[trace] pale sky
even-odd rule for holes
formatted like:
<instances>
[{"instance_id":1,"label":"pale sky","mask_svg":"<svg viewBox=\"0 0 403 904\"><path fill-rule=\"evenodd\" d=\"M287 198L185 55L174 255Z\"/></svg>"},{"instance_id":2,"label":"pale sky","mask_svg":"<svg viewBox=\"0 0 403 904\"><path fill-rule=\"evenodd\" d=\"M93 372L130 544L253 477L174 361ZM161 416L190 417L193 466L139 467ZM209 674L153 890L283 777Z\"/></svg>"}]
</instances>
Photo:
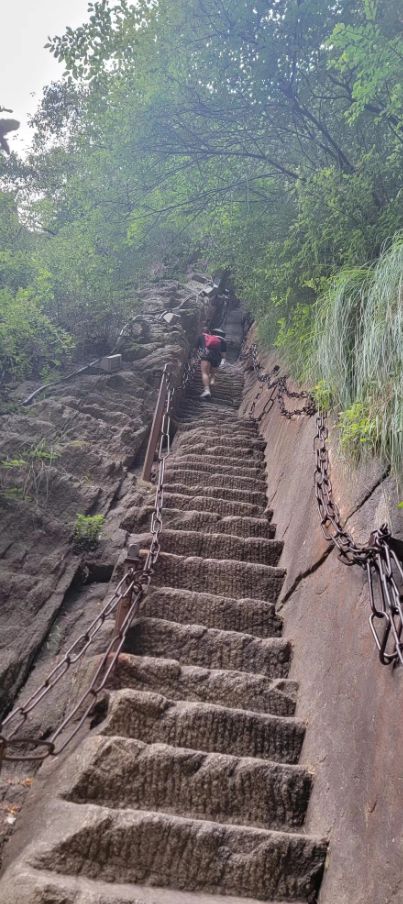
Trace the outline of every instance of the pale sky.
<instances>
[{"instance_id":1,"label":"pale sky","mask_svg":"<svg viewBox=\"0 0 403 904\"><path fill-rule=\"evenodd\" d=\"M11 148L18 152L29 144L31 135L27 122L28 115L34 112L40 100L42 88L51 81L57 80L62 74L63 68L44 47L48 37L62 34L67 26L75 27L83 23L87 17L87 0L6 0L0 0L0 105L13 109L13 117L22 122L19 132L10 132L8 138ZM4 112L3 117L10 116Z\"/></svg>"}]
</instances>

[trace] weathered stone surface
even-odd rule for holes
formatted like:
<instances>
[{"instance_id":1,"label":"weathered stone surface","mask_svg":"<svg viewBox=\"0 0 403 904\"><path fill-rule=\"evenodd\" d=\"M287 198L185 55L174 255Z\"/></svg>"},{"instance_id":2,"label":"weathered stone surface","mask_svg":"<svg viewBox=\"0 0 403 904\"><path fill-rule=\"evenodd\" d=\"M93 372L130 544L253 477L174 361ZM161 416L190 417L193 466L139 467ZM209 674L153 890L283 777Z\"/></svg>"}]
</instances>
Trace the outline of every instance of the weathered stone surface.
<instances>
[{"instance_id":1,"label":"weathered stone surface","mask_svg":"<svg viewBox=\"0 0 403 904\"><path fill-rule=\"evenodd\" d=\"M149 592L142 603L141 614L148 617L160 618L189 625L196 624L221 630L246 633L258 637L280 636L282 628L281 619L276 615L274 604L257 599L247 598L235 599L206 593L163 587Z\"/></svg>"},{"instance_id":2,"label":"weathered stone surface","mask_svg":"<svg viewBox=\"0 0 403 904\"><path fill-rule=\"evenodd\" d=\"M271 539L240 538L234 535L216 532L206 535L196 531L180 531L165 529L161 535L161 547L163 551L181 554L200 556L217 559L234 559L261 564L277 565L283 549L283 544L277 540Z\"/></svg>"},{"instance_id":3,"label":"weathered stone surface","mask_svg":"<svg viewBox=\"0 0 403 904\"><path fill-rule=\"evenodd\" d=\"M275 602L278 597L284 578L285 573L283 569L267 565L261 565L237 560L213 559L206 559L195 556L181 556L168 553L161 553L155 570L154 581L156 585L174 586L186 589L201 588L207 588L212 592L236 598L255 595L262 599Z\"/></svg>"},{"instance_id":4,"label":"weathered stone surface","mask_svg":"<svg viewBox=\"0 0 403 904\"><path fill-rule=\"evenodd\" d=\"M78 803L91 803L114 808L155 810L224 823L231 823L278 829L297 828L302 825L311 787L311 776L304 768L268 763L263 761L172 747L164 744L145 744L141 741L122 738L105 738L96 737L87 740L80 753L78 765L72 764L64 780L66 784L65 799ZM122 797L122 784L126 791Z\"/></svg>"},{"instance_id":5,"label":"weathered stone surface","mask_svg":"<svg viewBox=\"0 0 403 904\"><path fill-rule=\"evenodd\" d=\"M293 637L296 653L290 676L300 683L299 714L309 722L303 753L315 772L315 783L308 814L307 831L330 833L329 859L320 894L320 904L399 904L403 899L403 850L401 761L395 753L403 747L403 722L399 715L401 709L403 670L380 665L368 623L370 608L365 576L360 568L346 568L332 551L327 557L328 548L322 536L314 493L312 440L315 427L313 418L284 419L276 406L262 418L262 434L267 444L268 501L275 511L279 537L286 538L281 562L288 569L281 596L288 598L281 612L285 622L285 633ZM331 423L330 446L333 488L341 513L356 540L366 543L371 531L387 520L396 536L403 537L403 518L396 505L403 496L394 479L385 477L380 462L354 469L338 452L336 428ZM244 411L246 415L257 390L250 376ZM278 361L273 354L262 362L267 371ZM264 394L255 409L259 417L266 400Z\"/></svg>"},{"instance_id":6,"label":"weathered stone surface","mask_svg":"<svg viewBox=\"0 0 403 904\"><path fill-rule=\"evenodd\" d=\"M224 631L193 624L184 625L158 618L147 617L136 620L129 630L124 650L140 655L157 655L166 658L171 656L184 663L198 665L203 667L256 672L271 677L287 677L291 655L291 645L282 638L260 639L248 634L232 631Z\"/></svg>"},{"instance_id":7,"label":"weathered stone surface","mask_svg":"<svg viewBox=\"0 0 403 904\"><path fill-rule=\"evenodd\" d=\"M35 659L59 610L79 562L72 549L71 536L77 514L107 514L114 504L127 468L133 464L146 436L155 400L155 392L164 362L170 360L176 373L187 356L190 345L196 336L203 305L197 294L203 286L193 282L187 287L176 284L171 289L170 304L173 309L187 298L187 316L180 310L177 331L143 317L138 341L144 345L145 356L131 366L125 357L124 342L120 350L124 358L122 371L113 374L85 373L63 385L53 388L47 397L39 396L30 408L1 417L0 461L10 459L21 463L6 469L0 466L0 502L4 515L0 545L0 630L1 636L0 707L10 705ZM154 301L166 308L165 284L153 288Z\"/></svg>"},{"instance_id":8,"label":"weathered stone surface","mask_svg":"<svg viewBox=\"0 0 403 904\"><path fill-rule=\"evenodd\" d=\"M55 833L51 846L45 846L30 858L33 866L112 882L119 881L160 885L173 885L177 888L250 895L265 901L271 896L281 899L309 898L317 887L320 879L326 847L323 841L301 835L265 831L258 829L230 826L153 812L111 810L91 805L77 806L66 804L59 812L60 821L66 820Z\"/></svg>"},{"instance_id":9,"label":"weathered stone surface","mask_svg":"<svg viewBox=\"0 0 403 904\"><path fill-rule=\"evenodd\" d=\"M291 656L291 644L280 636L283 624L274 607L284 580L284 569L277 567L283 545L273 538L272 511L266 508L263 448L255 423L235 420L229 403L237 400L241 383L239 368L218 375L214 403L206 407L191 395L177 419L179 428L166 469L164 527L160 537L162 547L149 592L129 630L108 689L93 712L93 734L77 745L60 770L48 762L31 794L31 832L22 826L22 839L16 835L14 850L23 850L15 862L9 847L10 867L0 885L0 904L15 904L15 875L18 879L18 904L218 904L224 895L229 904L257 904L258 900L312 904L316 900L326 853L326 840L297 833L304 821L312 783L311 770L297 765L305 733L305 722L294 716L297 686L287 678ZM134 492L124 471L108 518L107 548L117 553L122 524L132 532L126 541L144 553L149 540L150 492L140 483ZM79 696L97 667L95 656L78 676L76 692ZM131 338L146 337L148 344L158 335L140 319ZM65 610L74 613L82 594L72 590ZM150 292L146 303L162 311L168 306ZM105 620L99 641L106 646L112 619ZM89 563L89 575L101 577L102 564ZM99 417L99 398L85 412L91 417ZM123 573L124 556L120 555L114 578ZM144 361L144 372L153 365L154 350ZM111 408L108 417L112 436L116 418Z\"/></svg>"},{"instance_id":10,"label":"weathered stone surface","mask_svg":"<svg viewBox=\"0 0 403 904\"><path fill-rule=\"evenodd\" d=\"M298 762L305 730L304 724L296 719L281 718L266 714L228 708L203 703L171 701L161 695L130 690L121 690L112 694L107 718L101 727L104 734L136 738L149 743L166 743L170 745L220 753L231 752L238 756L251 756L293 764Z\"/></svg>"},{"instance_id":11,"label":"weathered stone surface","mask_svg":"<svg viewBox=\"0 0 403 904\"><path fill-rule=\"evenodd\" d=\"M116 675L113 676L112 686L155 692L174 700L184 700L206 702L232 708L290 716L295 712L297 684L287 679L274 679L258 674L204 668L193 665L189 666L181 664L176 660L133 655L124 653L119 658Z\"/></svg>"}]
</instances>

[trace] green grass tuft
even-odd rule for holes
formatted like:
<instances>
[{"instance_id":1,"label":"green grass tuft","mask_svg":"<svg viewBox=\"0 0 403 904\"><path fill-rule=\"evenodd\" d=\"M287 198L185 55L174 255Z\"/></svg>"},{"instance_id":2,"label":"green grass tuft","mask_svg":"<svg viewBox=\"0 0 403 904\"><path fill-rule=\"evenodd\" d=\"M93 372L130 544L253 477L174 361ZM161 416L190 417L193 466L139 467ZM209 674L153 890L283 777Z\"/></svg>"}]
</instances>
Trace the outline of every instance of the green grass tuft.
<instances>
[{"instance_id":1,"label":"green grass tuft","mask_svg":"<svg viewBox=\"0 0 403 904\"><path fill-rule=\"evenodd\" d=\"M327 293L316 302L315 311L310 370L312 378L317 381L318 377L328 386L335 403L345 414L341 421L347 449L351 441L356 451L370 448L391 464L396 473L400 473L403 462L403 236L400 232L388 247L384 249L376 263L368 268L342 271L333 279Z\"/></svg>"}]
</instances>

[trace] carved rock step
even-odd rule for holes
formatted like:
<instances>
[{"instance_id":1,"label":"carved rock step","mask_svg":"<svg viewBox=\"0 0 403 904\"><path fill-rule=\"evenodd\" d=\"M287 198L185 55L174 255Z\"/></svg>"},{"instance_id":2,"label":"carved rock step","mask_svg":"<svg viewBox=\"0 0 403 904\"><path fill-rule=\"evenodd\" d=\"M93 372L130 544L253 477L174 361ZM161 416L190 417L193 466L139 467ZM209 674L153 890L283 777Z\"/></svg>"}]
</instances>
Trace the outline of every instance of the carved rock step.
<instances>
[{"instance_id":1,"label":"carved rock step","mask_svg":"<svg viewBox=\"0 0 403 904\"><path fill-rule=\"evenodd\" d=\"M159 618L140 618L135 621L128 631L124 651L139 655L149 655L175 658L182 663L210 668L235 670L249 672L258 672L269 677L287 677L291 658L291 644L285 640L276 638L264 639L234 631L224 631L195 624L185 625Z\"/></svg>"},{"instance_id":2,"label":"carved rock step","mask_svg":"<svg viewBox=\"0 0 403 904\"><path fill-rule=\"evenodd\" d=\"M215 670L180 664L177 660L148 657L140 657L124 653L119 656L117 669L111 680L111 686L118 688L124 687L158 693L173 700L186 700L197 702L211 703L229 708L243 709L274 714L280 716L292 716L295 711L297 687L295 682L285 679L270 679L263 675L226 670Z\"/></svg>"},{"instance_id":3,"label":"carved rock step","mask_svg":"<svg viewBox=\"0 0 403 904\"><path fill-rule=\"evenodd\" d=\"M174 448L175 455L172 456L171 461L184 459L195 464L199 463L207 467L209 465L216 468L218 464L222 468L233 468L253 477L256 471L265 473L265 462L263 452L244 452L230 449L226 450L220 449L217 453L210 452L196 451L200 445L199 441L191 446L182 449L180 445Z\"/></svg>"},{"instance_id":4,"label":"carved rock step","mask_svg":"<svg viewBox=\"0 0 403 904\"><path fill-rule=\"evenodd\" d=\"M201 495L214 497L215 495L222 499L232 501L246 502L260 507L263 511L266 504L266 496L264 492L245 490L228 487L230 488L220 486L218 481L212 486L201 483L192 485L191 489L185 484L177 483L170 479L170 477L167 473L165 484L172 493L189 493L191 497L194 495Z\"/></svg>"},{"instance_id":5,"label":"carved rock step","mask_svg":"<svg viewBox=\"0 0 403 904\"><path fill-rule=\"evenodd\" d=\"M282 628L282 621L276 613L274 604L258 599L245 598L237 599L205 593L166 587L155 589L151 586L141 605L141 616L159 618L182 624L194 624L226 631L239 632L261 638L280 636Z\"/></svg>"},{"instance_id":6,"label":"carved rock step","mask_svg":"<svg viewBox=\"0 0 403 904\"><path fill-rule=\"evenodd\" d=\"M217 513L192 511L186 512L174 509L170 509L165 511L164 524L171 529L180 530L195 530L207 533L232 534L237 537L270 539L275 536L276 526L269 521L272 516L272 511L266 510L264 518L240 518L233 516L220 517Z\"/></svg>"},{"instance_id":7,"label":"carved rock step","mask_svg":"<svg viewBox=\"0 0 403 904\"><path fill-rule=\"evenodd\" d=\"M236 448L229 444L217 445L217 442L207 438L205 432L196 438L182 434L175 438L175 450L178 450L180 455L194 454L199 455L206 459L207 456L217 458L220 462L225 462L229 461L236 465L241 462L245 465L255 466L264 463L263 449L260 447L246 448L243 444Z\"/></svg>"},{"instance_id":8,"label":"carved rock step","mask_svg":"<svg viewBox=\"0 0 403 904\"><path fill-rule=\"evenodd\" d=\"M285 575L285 571L279 568L234 560L210 560L199 557L188 557L175 555L168 553L161 553L158 560L153 579L154 586L168 586L192 590L196 587L214 594L229 596L233 598L250 597L255 596L273 603L277 600Z\"/></svg>"},{"instance_id":9,"label":"carved rock step","mask_svg":"<svg viewBox=\"0 0 403 904\"><path fill-rule=\"evenodd\" d=\"M225 895L224 901L222 894L195 893L150 886L104 882L100 880L95 881L86 878L40 872L27 868L24 863L24 871L19 870L14 876L10 870L3 886L5 893L4 904L259 904L256 898ZM286 901L282 899L281 904L307 904L300 900ZM267 901L266 904L280 904L280 902Z\"/></svg>"},{"instance_id":10,"label":"carved rock step","mask_svg":"<svg viewBox=\"0 0 403 904\"><path fill-rule=\"evenodd\" d=\"M213 410L210 406L199 408L196 403L185 406L181 406L180 411L174 415L174 420L179 423L186 422L192 422L195 428L201 423L205 423L215 427L217 429L222 428L240 431L247 436L258 437L259 435L255 422L238 419L236 412L223 408Z\"/></svg>"},{"instance_id":11,"label":"carved rock step","mask_svg":"<svg viewBox=\"0 0 403 904\"><path fill-rule=\"evenodd\" d=\"M165 743L171 746L189 748L209 752L224 753L242 757L256 757L284 763L297 764L300 755L305 729L304 723L293 717L289 718L197 702L174 701L154 693L124 689L112 693L107 716L101 727L103 734L135 738L147 743Z\"/></svg>"},{"instance_id":12,"label":"carved rock step","mask_svg":"<svg viewBox=\"0 0 403 904\"><path fill-rule=\"evenodd\" d=\"M180 412L196 412L200 415L207 414L215 414L217 418L222 417L227 418L231 417L253 425L253 421L246 418L239 418L237 411L234 412L233 398L231 394L231 390L223 390L218 391L214 390L214 397L206 402L200 399L200 392L205 389L200 385L200 389L194 393L187 395L181 405ZM223 405L227 399L228 403L227 409ZM236 409L241 399L238 397Z\"/></svg>"},{"instance_id":13,"label":"carved rock step","mask_svg":"<svg viewBox=\"0 0 403 904\"><path fill-rule=\"evenodd\" d=\"M70 763L63 781L63 798L76 803L92 803L113 808L151 810L225 823L237 823L286 831L302 827L313 780L307 770L297 766L287 766L254 759L176 748L163 744L145 744L141 741L123 738L95 736L86 740L79 759Z\"/></svg>"},{"instance_id":14,"label":"carved rock step","mask_svg":"<svg viewBox=\"0 0 403 904\"><path fill-rule=\"evenodd\" d=\"M187 493L172 492L171 488L164 493L164 504L166 509L172 509L184 511L193 511L219 513L222 516L242 516L251 517L258 516L262 517L262 511L261 506L255 505L240 501L236 502L225 499L212 495L206 495L202 493L198 495L191 495Z\"/></svg>"},{"instance_id":15,"label":"carved rock step","mask_svg":"<svg viewBox=\"0 0 403 904\"><path fill-rule=\"evenodd\" d=\"M173 483L177 482L187 486L192 487L203 480L210 486L225 486L226 488L237 489L249 492L260 491L265 497L266 489L266 482L264 478L264 472L261 471L259 477L251 477L237 473L235 474L231 473L221 465L213 469L203 471L198 467L195 468L186 464L181 464L176 458L172 458L165 471L166 475Z\"/></svg>"},{"instance_id":16,"label":"carved rock step","mask_svg":"<svg viewBox=\"0 0 403 904\"><path fill-rule=\"evenodd\" d=\"M217 443L227 449L226 455L241 454L243 449L250 453L256 451L264 452L264 446L258 436L246 432L232 427L219 425L205 421L196 420L198 421L187 421L181 423L179 432L176 436L177 445L194 444L205 441L209 443L210 446Z\"/></svg>"},{"instance_id":17,"label":"carved rock step","mask_svg":"<svg viewBox=\"0 0 403 904\"><path fill-rule=\"evenodd\" d=\"M59 822L53 825L53 837L33 859L33 866L108 882L139 883L186 889L254 896L261 900L277 897L281 900L300 898L306 901L313 895L319 884L326 853L326 842L319 838L219 824L153 812L113 810L92 805L79 806L65 802L59 809Z\"/></svg>"},{"instance_id":18,"label":"carved rock step","mask_svg":"<svg viewBox=\"0 0 403 904\"><path fill-rule=\"evenodd\" d=\"M197 531L184 530L164 529L160 535L161 549L165 552L170 552L180 555L192 555L218 559L236 559L245 562L253 562L263 564L277 565L283 549L283 542L273 539L249 538L240 538L232 534L209 533L205 534Z\"/></svg>"},{"instance_id":19,"label":"carved rock step","mask_svg":"<svg viewBox=\"0 0 403 904\"><path fill-rule=\"evenodd\" d=\"M205 473L208 475L217 471L223 471L227 474L236 476L254 478L265 481L265 470L263 462L258 464L249 463L245 463L243 458L234 459L229 457L219 456L215 457L209 456L199 456L192 454L184 454L174 453L167 462L167 467L178 468L185 470L193 469L195 474L200 474Z\"/></svg>"},{"instance_id":20,"label":"carved rock step","mask_svg":"<svg viewBox=\"0 0 403 904\"><path fill-rule=\"evenodd\" d=\"M235 419L230 419L226 422L220 421L216 418L202 417L192 419L185 418L186 422L183 429L186 434L192 433L199 434L206 431L210 433L223 434L230 436L237 437L250 443L259 443L260 447L264 448L264 441L260 436L257 430L244 425L242 422Z\"/></svg>"}]
</instances>

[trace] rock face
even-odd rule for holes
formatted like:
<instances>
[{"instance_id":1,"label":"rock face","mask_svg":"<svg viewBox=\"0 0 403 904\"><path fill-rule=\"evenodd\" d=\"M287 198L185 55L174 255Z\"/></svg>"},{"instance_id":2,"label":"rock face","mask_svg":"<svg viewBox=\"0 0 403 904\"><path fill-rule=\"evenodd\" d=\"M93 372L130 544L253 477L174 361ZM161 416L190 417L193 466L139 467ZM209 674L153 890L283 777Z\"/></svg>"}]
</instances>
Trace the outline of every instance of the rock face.
<instances>
[{"instance_id":1,"label":"rock face","mask_svg":"<svg viewBox=\"0 0 403 904\"><path fill-rule=\"evenodd\" d=\"M0 465L0 504L2 511L2 529L0 541L0 644L0 709L6 709L14 699L43 644L79 569L81 559L73 552L71 539L77 514L109 514L119 498L124 482L134 484L133 467L146 438L162 368L167 361L177 374L186 359L207 307L200 294L206 284L190 278L186 287L174 282L163 283L143 293L144 314L137 315L120 344L124 364L119 373L107 374L97 371L80 375L75 380L52 389L44 399L41 395L29 408L20 407L17 413L1 416ZM174 327L150 318L149 312L170 310L177 314ZM121 546L125 536L123 531L116 541ZM97 557L102 559L102 547Z\"/></svg>"},{"instance_id":2,"label":"rock face","mask_svg":"<svg viewBox=\"0 0 403 904\"><path fill-rule=\"evenodd\" d=\"M275 511L278 539L285 541L281 564L287 569L278 604L287 636L292 637L295 649L290 675L300 685L298 714L309 724L302 755L315 772L314 790L308 811L307 830L330 835L329 860L321 889L320 904L400 904L403 900L403 856L401 760L395 753L403 748L403 721L400 716L403 686L403 668L389 669L379 663L368 621L370 610L367 582L361 568L344 566L322 537L314 492L312 439L315 431L314 418L284 419L276 405L264 415L267 393L262 393L254 410L260 421L260 432L265 441L269 504ZM377 461L354 470L337 452L337 430L331 429L330 440L332 481L338 505L356 541L366 543L371 531L387 520L395 536L403 538L403 519L396 506L403 492ZM246 392L242 410L245 417L259 390L252 372L247 373ZM270 354L261 363L268 372L278 360Z\"/></svg>"},{"instance_id":3,"label":"rock face","mask_svg":"<svg viewBox=\"0 0 403 904\"><path fill-rule=\"evenodd\" d=\"M118 344L123 361L120 372L109 374L95 368L38 396L30 407L14 404L15 412L0 416L0 716L17 700L19 692L24 700L37 688L70 645L85 631L104 605L109 580L127 537L127 529L119 527L129 510L135 518L148 491L138 479L138 459L147 439L162 369L168 362L174 374L179 374L202 324L209 315L209 298L201 294L212 281L189 274L186 285L173 281L160 282L141 294L142 313L135 315ZM46 737L62 721L71 697L78 691L79 667L73 667L53 695L32 712L27 729L39 737ZM29 763L26 772L2 774L0 782L0 848L2 834L9 835L34 769ZM106 516L101 540L95 551L82 553L75 551L72 538L77 514ZM158 314L168 310L175 315L171 325L158 318ZM16 395L21 401L35 386L21 387ZM105 637L101 636L93 651L101 650Z\"/></svg>"},{"instance_id":4,"label":"rock face","mask_svg":"<svg viewBox=\"0 0 403 904\"><path fill-rule=\"evenodd\" d=\"M295 716L296 683L288 678L292 652L275 607L286 575L278 560L282 551L266 505L264 445L253 422L236 417L243 383L240 369L236 365L219 376L212 403L199 403L197 383L192 397L180 409L174 448L166 468L164 529L161 536L162 549L148 597L130 630L110 690L106 715L59 768L45 767L36 781L27 815L8 852L9 867L0 884L0 904L213 904L226 898L229 904L265 902L316 902L328 845L322 836L302 832L312 781L311 770L299 764L306 724ZM127 511L123 519L135 529L137 520Z\"/></svg>"}]
</instances>

